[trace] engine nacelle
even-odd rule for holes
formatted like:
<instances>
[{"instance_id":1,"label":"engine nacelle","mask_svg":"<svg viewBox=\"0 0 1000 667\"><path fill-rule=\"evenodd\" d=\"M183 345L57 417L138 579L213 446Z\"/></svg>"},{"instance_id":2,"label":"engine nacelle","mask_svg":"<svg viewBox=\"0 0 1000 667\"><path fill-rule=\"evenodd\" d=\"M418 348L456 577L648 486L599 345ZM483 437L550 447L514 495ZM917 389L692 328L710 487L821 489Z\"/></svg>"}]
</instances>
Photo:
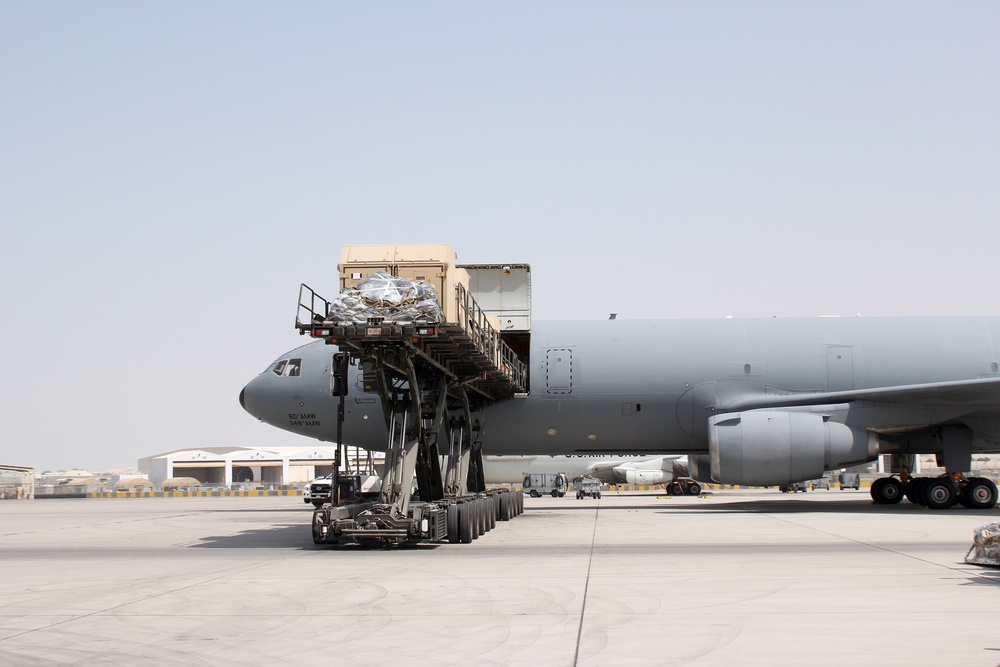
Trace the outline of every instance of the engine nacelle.
<instances>
[{"instance_id":1,"label":"engine nacelle","mask_svg":"<svg viewBox=\"0 0 1000 667\"><path fill-rule=\"evenodd\" d=\"M659 485L672 481L673 477L670 473L660 469L641 469L625 468L620 466L613 469L613 476L616 484L643 485Z\"/></svg>"},{"instance_id":2,"label":"engine nacelle","mask_svg":"<svg viewBox=\"0 0 1000 667\"><path fill-rule=\"evenodd\" d=\"M874 460L877 454L877 435L829 420L829 416L815 412L796 411L760 410L718 415L709 419L709 456L712 481L724 484L772 486L821 477L824 471Z\"/></svg>"}]
</instances>

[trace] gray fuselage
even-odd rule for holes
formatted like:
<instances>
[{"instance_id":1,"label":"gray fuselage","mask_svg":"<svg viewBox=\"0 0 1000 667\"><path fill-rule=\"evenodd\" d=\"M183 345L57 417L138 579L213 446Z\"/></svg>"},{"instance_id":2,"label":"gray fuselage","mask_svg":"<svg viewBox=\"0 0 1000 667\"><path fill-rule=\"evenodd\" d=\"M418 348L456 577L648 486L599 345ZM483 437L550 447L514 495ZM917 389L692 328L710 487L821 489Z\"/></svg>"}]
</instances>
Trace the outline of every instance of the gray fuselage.
<instances>
[{"instance_id":1,"label":"gray fuselage","mask_svg":"<svg viewBox=\"0 0 1000 667\"><path fill-rule=\"evenodd\" d=\"M842 419L857 427L885 433L899 433L969 417L975 424L977 449L987 451L995 446L996 390L972 394L966 400L910 401L879 397L874 400L851 396L857 391L1000 378L1000 318L975 317L925 318L858 318L536 321L531 330L528 393L490 406L480 418L482 444L486 454L690 454L707 452L707 418L727 411L779 404L789 396L831 395L829 403L855 402ZM316 341L281 356L280 360L301 359L299 375L276 374L274 365L246 386L240 399L247 410L268 424L325 441L336 441L336 399L330 393L330 369L335 347ZM361 392L360 371L355 369L343 427L345 443L375 449L385 447L386 428L377 396Z\"/></svg>"}]
</instances>

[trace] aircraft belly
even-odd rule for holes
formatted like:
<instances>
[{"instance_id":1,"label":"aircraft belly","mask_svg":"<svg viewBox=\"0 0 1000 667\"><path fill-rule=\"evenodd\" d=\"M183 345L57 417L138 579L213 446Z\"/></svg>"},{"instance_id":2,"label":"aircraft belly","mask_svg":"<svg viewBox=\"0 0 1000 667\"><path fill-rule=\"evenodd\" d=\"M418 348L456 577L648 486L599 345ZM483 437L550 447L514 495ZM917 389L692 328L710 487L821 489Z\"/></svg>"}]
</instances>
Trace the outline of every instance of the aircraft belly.
<instances>
[{"instance_id":1,"label":"aircraft belly","mask_svg":"<svg viewBox=\"0 0 1000 667\"><path fill-rule=\"evenodd\" d=\"M515 399L487 409L486 428L483 434L484 452L491 454L567 454L616 452L627 453L656 453L691 450L691 439L677 427L673 412L678 396L665 394L652 396L611 396L605 395L580 397L576 400Z\"/></svg>"}]
</instances>

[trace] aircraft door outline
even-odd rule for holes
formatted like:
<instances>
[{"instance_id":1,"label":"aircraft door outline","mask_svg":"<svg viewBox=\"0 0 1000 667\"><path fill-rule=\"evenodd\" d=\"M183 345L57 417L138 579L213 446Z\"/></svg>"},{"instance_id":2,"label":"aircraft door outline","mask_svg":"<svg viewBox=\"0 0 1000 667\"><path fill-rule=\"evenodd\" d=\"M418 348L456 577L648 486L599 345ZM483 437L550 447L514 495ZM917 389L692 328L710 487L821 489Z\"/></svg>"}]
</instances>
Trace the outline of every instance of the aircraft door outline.
<instances>
[{"instance_id":1,"label":"aircraft door outline","mask_svg":"<svg viewBox=\"0 0 1000 667\"><path fill-rule=\"evenodd\" d=\"M546 393L550 395L568 395L573 393L573 357L572 350L568 348L551 348L546 350L545 367Z\"/></svg>"}]
</instances>

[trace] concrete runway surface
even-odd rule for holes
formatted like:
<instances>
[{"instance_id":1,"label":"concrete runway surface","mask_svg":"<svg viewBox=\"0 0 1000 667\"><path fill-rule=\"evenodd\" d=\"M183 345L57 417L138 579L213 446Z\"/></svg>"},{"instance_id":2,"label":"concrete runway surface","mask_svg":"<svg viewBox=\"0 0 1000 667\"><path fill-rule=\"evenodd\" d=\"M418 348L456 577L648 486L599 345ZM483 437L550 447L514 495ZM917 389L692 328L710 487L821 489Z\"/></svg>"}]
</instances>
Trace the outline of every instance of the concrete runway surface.
<instances>
[{"instance_id":1,"label":"concrete runway surface","mask_svg":"<svg viewBox=\"0 0 1000 667\"><path fill-rule=\"evenodd\" d=\"M790 495L764 490L719 490L709 498L671 498L650 493L604 493L602 499L525 499L525 513L466 545L429 545L380 551L313 546L309 529L312 508L297 498L176 498L7 501L0 503L0 666L89 665L573 665L996 665L1000 664L1000 570L963 564L976 527L1000 519L997 509L931 511L911 505L875 506L865 491L819 491Z\"/></svg>"}]
</instances>

